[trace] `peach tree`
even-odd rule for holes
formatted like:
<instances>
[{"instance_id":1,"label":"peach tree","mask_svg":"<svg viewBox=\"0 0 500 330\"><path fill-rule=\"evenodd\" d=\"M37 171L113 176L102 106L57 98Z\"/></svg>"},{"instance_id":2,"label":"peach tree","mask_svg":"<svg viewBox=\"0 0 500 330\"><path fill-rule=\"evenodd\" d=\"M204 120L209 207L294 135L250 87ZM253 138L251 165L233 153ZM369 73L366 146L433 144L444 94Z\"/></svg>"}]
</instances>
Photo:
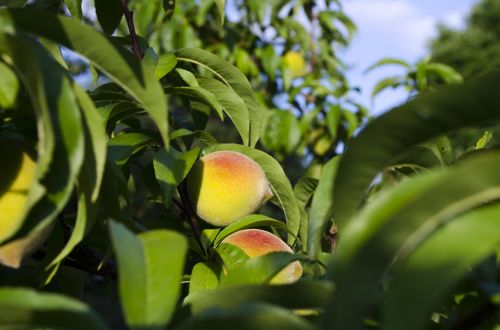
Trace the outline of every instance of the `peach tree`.
<instances>
[{"instance_id":1,"label":"peach tree","mask_svg":"<svg viewBox=\"0 0 500 330\"><path fill-rule=\"evenodd\" d=\"M346 80L336 51L339 44L346 47L355 28L338 1L200 1L151 1L99 0L83 16L80 0L0 1L0 306L0 328L95 329L371 329L494 329L499 322L500 171L500 155L490 129L500 118L500 74L494 73L463 84L425 88L426 72L432 68L423 61L409 81L420 87L408 102L368 122L365 108L350 99L353 89ZM470 126L485 130L483 137L465 150L455 148L452 135ZM229 19L232 11L239 19Z\"/></svg>"}]
</instances>

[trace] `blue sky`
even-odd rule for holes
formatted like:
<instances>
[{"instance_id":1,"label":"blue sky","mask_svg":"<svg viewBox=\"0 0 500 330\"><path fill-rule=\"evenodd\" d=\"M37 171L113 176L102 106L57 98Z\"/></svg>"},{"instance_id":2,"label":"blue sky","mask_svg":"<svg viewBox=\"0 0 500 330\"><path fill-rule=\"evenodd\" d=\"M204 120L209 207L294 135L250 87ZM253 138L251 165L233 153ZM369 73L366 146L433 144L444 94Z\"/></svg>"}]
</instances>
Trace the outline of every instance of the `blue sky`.
<instances>
[{"instance_id":1,"label":"blue sky","mask_svg":"<svg viewBox=\"0 0 500 330\"><path fill-rule=\"evenodd\" d=\"M464 25L464 19L478 0L344 0L343 3L345 12L354 20L358 27L358 32L350 47L341 55L350 67L348 77L351 84L362 88L362 93L359 100L370 108L374 114L378 114L404 101L406 94L404 90L395 90L389 89L379 94L372 105L370 97L371 91L379 79L402 71L392 68L387 68L375 70L367 74L363 74L366 68L381 58L389 56L403 59L413 63L428 54L428 42L435 35L437 30L436 25L440 22L450 26L459 28Z\"/></svg>"}]
</instances>

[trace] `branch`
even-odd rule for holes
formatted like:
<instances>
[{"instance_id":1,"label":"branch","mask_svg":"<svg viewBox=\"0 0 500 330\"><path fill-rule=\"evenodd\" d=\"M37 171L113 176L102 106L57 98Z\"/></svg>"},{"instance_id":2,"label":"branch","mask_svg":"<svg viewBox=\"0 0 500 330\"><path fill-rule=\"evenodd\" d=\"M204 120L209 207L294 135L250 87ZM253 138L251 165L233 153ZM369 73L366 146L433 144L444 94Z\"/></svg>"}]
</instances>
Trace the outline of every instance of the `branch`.
<instances>
[{"instance_id":1,"label":"branch","mask_svg":"<svg viewBox=\"0 0 500 330\"><path fill-rule=\"evenodd\" d=\"M122 7L126 20L130 35L132 47L132 49L137 58L141 61L143 56L142 55L139 45L135 29L133 18L133 12L129 10L128 6L127 5L127 0L120 0L120 3Z\"/></svg>"},{"instance_id":2,"label":"branch","mask_svg":"<svg viewBox=\"0 0 500 330\"><path fill-rule=\"evenodd\" d=\"M204 250L203 245L201 241L201 232L196 214L194 212L188 197L186 186L186 182L184 180L178 188L182 203L184 207L183 208L186 212L185 214L194 234L195 238L199 245L202 250Z\"/></svg>"},{"instance_id":3,"label":"branch","mask_svg":"<svg viewBox=\"0 0 500 330\"><path fill-rule=\"evenodd\" d=\"M115 262L112 258L101 265L102 261L105 257L104 253L89 246L78 244L64 261L63 264L89 273L102 276L116 281L117 277L117 267Z\"/></svg>"}]
</instances>

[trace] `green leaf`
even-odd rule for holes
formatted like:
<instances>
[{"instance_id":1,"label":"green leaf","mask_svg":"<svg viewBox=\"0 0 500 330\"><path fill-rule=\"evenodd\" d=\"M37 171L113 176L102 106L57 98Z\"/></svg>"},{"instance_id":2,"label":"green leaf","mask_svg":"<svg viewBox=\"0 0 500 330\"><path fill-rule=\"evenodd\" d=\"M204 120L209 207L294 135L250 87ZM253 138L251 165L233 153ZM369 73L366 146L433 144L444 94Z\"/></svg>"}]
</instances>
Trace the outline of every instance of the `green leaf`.
<instances>
[{"instance_id":1,"label":"green leaf","mask_svg":"<svg viewBox=\"0 0 500 330\"><path fill-rule=\"evenodd\" d=\"M412 65L405 61L400 59L392 58L383 58L367 68L364 73L366 73L372 70L381 66L390 65L394 65L401 66L406 69L411 70L413 69Z\"/></svg>"},{"instance_id":2,"label":"green leaf","mask_svg":"<svg viewBox=\"0 0 500 330\"><path fill-rule=\"evenodd\" d=\"M189 288L189 293L191 294L197 292L209 290L214 289L218 286L219 282L218 275L219 270L217 270L215 265L207 262L201 262L196 264L193 268L190 279Z\"/></svg>"},{"instance_id":3,"label":"green leaf","mask_svg":"<svg viewBox=\"0 0 500 330\"><path fill-rule=\"evenodd\" d=\"M248 11L254 15L260 24L264 24L265 17L268 6L267 3L263 2L259 2L258 0L250 0L246 1L246 3L247 8L248 6Z\"/></svg>"},{"instance_id":4,"label":"green leaf","mask_svg":"<svg viewBox=\"0 0 500 330\"><path fill-rule=\"evenodd\" d=\"M352 38L356 29L355 24L350 20L348 16L339 11L323 11L319 13L318 18L321 24L326 31L336 37L336 41L342 44L347 45ZM348 33L347 39L343 34L340 30L335 23L335 21L339 21L343 24L346 29Z\"/></svg>"},{"instance_id":5,"label":"green leaf","mask_svg":"<svg viewBox=\"0 0 500 330\"><path fill-rule=\"evenodd\" d=\"M217 249L217 253L222 261L226 270L231 271L238 268L247 261L249 260L249 257L243 250L236 246L231 244L221 244Z\"/></svg>"},{"instance_id":6,"label":"green leaf","mask_svg":"<svg viewBox=\"0 0 500 330\"><path fill-rule=\"evenodd\" d=\"M228 269L227 274L221 281L221 285L228 286L228 285L245 284L270 283L271 279L292 262L303 259L298 255L286 252L272 252L261 256L249 259L239 264L238 267L233 267L232 269ZM227 245L224 242L222 246Z\"/></svg>"},{"instance_id":7,"label":"green leaf","mask_svg":"<svg viewBox=\"0 0 500 330\"><path fill-rule=\"evenodd\" d=\"M296 117L289 111L273 110L267 117L267 119L263 127L262 137L261 142L267 149L277 151L282 151L286 153L291 153L300 141L302 136L299 123Z\"/></svg>"},{"instance_id":8,"label":"green leaf","mask_svg":"<svg viewBox=\"0 0 500 330\"><path fill-rule=\"evenodd\" d=\"M214 246L218 246L226 237L237 231L250 228L261 227L267 227L267 226L279 228L289 232L289 230L285 223L281 222L283 221L276 220L267 216L258 214L254 214L245 217L231 224L220 231L216 238L214 242Z\"/></svg>"},{"instance_id":9,"label":"green leaf","mask_svg":"<svg viewBox=\"0 0 500 330\"><path fill-rule=\"evenodd\" d=\"M108 75L110 79L117 83L137 101L141 104L150 115L158 127L165 146L168 147L168 118L167 103L160 85L150 67L141 64L129 51L98 32L88 25L76 20L46 12L24 9L10 9L0 8L0 30L13 35L20 29L46 38L62 45L85 57L97 68Z\"/></svg>"},{"instance_id":10,"label":"green leaf","mask_svg":"<svg viewBox=\"0 0 500 330\"><path fill-rule=\"evenodd\" d=\"M415 78L418 91L422 91L426 89L429 85L428 81L427 68L429 58L427 57L423 59L423 60L416 64L416 73L415 71L416 78Z\"/></svg>"},{"instance_id":11,"label":"green leaf","mask_svg":"<svg viewBox=\"0 0 500 330\"><path fill-rule=\"evenodd\" d=\"M1 61L0 62L0 77L2 77L0 80L0 108L8 109L15 105L20 86L18 79L15 73L11 69L8 65Z\"/></svg>"},{"instance_id":12,"label":"green leaf","mask_svg":"<svg viewBox=\"0 0 500 330\"><path fill-rule=\"evenodd\" d=\"M159 56L157 65L155 69L155 74L158 80L162 78L170 72L175 67L177 63L177 59L173 53L169 53Z\"/></svg>"},{"instance_id":13,"label":"green leaf","mask_svg":"<svg viewBox=\"0 0 500 330\"><path fill-rule=\"evenodd\" d=\"M176 53L178 62L185 62L198 65L208 70L216 77L236 92L243 100L250 114L250 128L249 145L253 147L257 143L260 134L263 117L263 112L258 102L255 97L252 87L244 75L234 66L228 62L209 52L200 49L192 48L187 49L181 49Z\"/></svg>"},{"instance_id":14,"label":"green leaf","mask_svg":"<svg viewBox=\"0 0 500 330\"><path fill-rule=\"evenodd\" d=\"M187 248L187 242L184 236L174 232L165 230L155 230L135 235L123 225L110 220L109 227L113 246L118 260L119 290L120 296L127 324L131 327L164 327L170 320L176 307L180 292L181 280Z\"/></svg>"},{"instance_id":15,"label":"green leaf","mask_svg":"<svg viewBox=\"0 0 500 330\"><path fill-rule=\"evenodd\" d=\"M402 86L405 82L403 77L397 76L393 76L395 77L388 77L381 80L376 84L372 91L371 96L372 99L381 92L386 89L390 87L394 89L395 88Z\"/></svg>"},{"instance_id":16,"label":"green leaf","mask_svg":"<svg viewBox=\"0 0 500 330\"><path fill-rule=\"evenodd\" d=\"M488 257L497 248L500 241L500 228L498 221L500 214L500 205L494 204L463 215L436 232L415 251L404 263L391 282L384 301L384 329L399 329L404 328L410 330L424 329L430 321L432 312L438 311L440 305L459 280L467 274L472 267Z\"/></svg>"},{"instance_id":17,"label":"green leaf","mask_svg":"<svg viewBox=\"0 0 500 330\"><path fill-rule=\"evenodd\" d=\"M106 151L107 153L106 140L104 126L101 117L87 93L78 85L74 83L73 87L82 112L87 131L87 139L91 143L87 143L85 160L92 158L89 162L92 162L90 178L88 178L90 185L91 200L95 202L97 199L101 185L106 161Z\"/></svg>"},{"instance_id":18,"label":"green leaf","mask_svg":"<svg viewBox=\"0 0 500 330\"><path fill-rule=\"evenodd\" d=\"M206 148L207 153L210 152L224 150L230 150L239 152L244 154L256 161L263 169L270 184L273 194L278 201L285 215L287 225L292 234L288 238L288 244L292 245L294 244L300 228L300 212L297 201L294 196L292 187L287 177L279 163L272 157L262 151L241 145L231 144L220 144Z\"/></svg>"},{"instance_id":19,"label":"green leaf","mask_svg":"<svg viewBox=\"0 0 500 330\"><path fill-rule=\"evenodd\" d=\"M172 132L170 135L170 139L173 140L185 137L197 137L201 140L200 141L207 145L217 144L218 143L216 139L209 133L205 131L200 130L196 131L189 131L191 130L181 128Z\"/></svg>"},{"instance_id":20,"label":"green leaf","mask_svg":"<svg viewBox=\"0 0 500 330\"><path fill-rule=\"evenodd\" d=\"M272 305L262 304L247 304L235 308L233 306L229 309L213 311L209 311L190 318L179 326L176 330L196 330L200 329L209 330L232 329L247 330L277 329L296 330L313 330L312 324L289 311Z\"/></svg>"},{"instance_id":21,"label":"green leaf","mask_svg":"<svg viewBox=\"0 0 500 330\"><path fill-rule=\"evenodd\" d=\"M101 26L106 33L111 35L115 31L119 24L122 18L123 14L123 10L120 4L120 0L95 0L95 6L97 18Z\"/></svg>"},{"instance_id":22,"label":"green leaf","mask_svg":"<svg viewBox=\"0 0 500 330\"><path fill-rule=\"evenodd\" d=\"M389 168L390 169L398 170L404 167L408 167L415 170L428 169L435 167L443 166L443 163L439 154L436 153L431 146L420 145L408 149L399 159L393 163L397 164Z\"/></svg>"},{"instance_id":23,"label":"green leaf","mask_svg":"<svg viewBox=\"0 0 500 330\"><path fill-rule=\"evenodd\" d=\"M389 267L396 268L422 242L440 226L462 213L491 201L500 199L500 174L496 169L500 160L500 152L492 151L465 160L455 168L446 171L434 172L407 180L387 191L371 202L360 212L356 214L352 221L342 231L332 267L336 290L323 324L325 330L333 325L340 329L356 328L375 297L374 293L383 274L387 272Z\"/></svg>"},{"instance_id":24,"label":"green leaf","mask_svg":"<svg viewBox=\"0 0 500 330\"><path fill-rule=\"evenodd\" d=\"M283 25L283 29L279 29L282 35L288 38L290 37L290 31L293 31L294 35L293 36L293 40L303 45L304 49L309 49L311 41L309 32L306 29L303 24L299 23L297 20L290 18L286 18L282 21Z\"/></svg>"},{"instance_id":25,"label":"green leaf","mask_svg":"<svg viewBox=\"0 0 500 330\"><path fill-rule=\"evenodd\" d=\"M214 290L190 294L183 303L189 307L194 315L206 310L215 308L222 309L232 308L241 304L252 302L264 302L283 307L292 309L323 308L332 294L333 288L331 282L321 281L303 281L292 284L284 285L238 285L219 288Z\"/></svg>"},{"instance_id":26,"label":"green leaf","mask_svg":"<svg viewBox=\"0 0 500 330\"><path fill-rule=\"evenodd\" d=\"M3 311L0 314L0 327L7 329L20 328L63 328L79 330L85 330L90 329L103 330L107 328L100 318L86 305L76 300L60 295L49 293L39 293L31 289L19 288L0 288L0 309Z\"/></svg>"},{"instance_id":27,"label":"green leaf","mask_svg":"<svg viewBox=\"0 0 500 330\"><path fill-rule=\"evenodd\" d=\"M82 163L84 151L84 138L80 113L73 91L72 84L64 70L53 60L45 49L37 43L28 39L18 39L6 34L0 33L0 53L4 53L4 58L16 69L37 111L38 130L40 149L36 172L37 179L30 190L24 216L25 220L21 228L16 228L16 238L27 236L33 229L40 230L48 227L50 223L62 209L71 195L72 189ZM4 233L3 240L14 234L14 232Z\"/></svg>"},{"instance_id":28,"label":"green leaf","mask_svg":"<svg viewBox=\"0 0 500 330\"><path fill-rule=\"evenodd\" d=\"M249 141L250 115L244 101L243 101L239 95L235 93L232 89L216 79L199 77L198 80L201 86L212 93L222 105L222 109L234 124L240 135L244 145L248 145Z\"/></svg>"},{"instance_id":29,"label":"green leaf","mask_svg":"<svg viewBox=\"0 0 500 330\"><path fill-rule=\"evenodd\" d=\"M154 140L154 138L150 136L140 133L124 133L116 136L109 140L108 145L108 154L110 159L114 161L119 165L125 164L129 159L133 155L141 150Z\"/></svg>"},{"instance_id":30,"label":"green leaf","mask_svg":"<svg viewBox=\"0 0 500 330\"><path fill-rule=\"evenodd\" d=\"M144 51L143 59L142 57L143 64L144 63L156 69L156 67L158 63L159 57L154 48L150 47Z\"/></svg>"},{"instance_id":31,"label":"green leaf","mask_svg":"<svg viewBox=\"0 0 500 330\"><path fill-rule=\"evenodd\" d=\"M294 193L299 204L305 207L314 193L319 183L318 179L313 178L309 177L301 177L294 187Z\"/></svg>"},{"instance_id":32,"label":"green leaf","mask_svg":"<svg viewBox=\"0 0 500 330\"><path fill-rule=\"evenodd\" d=\"M64 0L65 3L72 16L77 18L80 19L82 18L82 0ZM99 2L99 0L96 1Z\"/></svg>"},{"instance_id":33,"label":"green leaf","mask_svg":"<svg viewBox=\"0 0 500 330\"><path fill-rule=\"evenodd\" d=\"M225 17L225 6L226 0L214 0L216 6L218 11L218 16L220 20L220 23L221 27L224 23Z\"/></svg>"},{"instance_id":34,"label":"green leaf","mask_svg":"<svg viewBox=\"0 0 500 330\"><path fill-rule=\"evenodd\" d=\"M342 110L339 105L334 105L332 106L331 106L327 113L326 121L327 123L327 127L329 131L332 138L336 139L338 131L338 127L340 126L342 117ZM350 125L349 130L351 130L351 126Z\"/></svg>"},{"instance_id":35,"label":"green leaf","mask_svg":"<svg viewBox=\"0 0 500 330\"><path fill-rule=\"evenodd\" d=\"M121 218L121 207L122 205L120 197L123 197L125 201L129 204L131 199L126 180L121 170L115 162L107 158L105 170L103 177L103 181L100 194L101 202L100 204L103 209L103 213L108 217Z\"/></svg>"},{"instance_id":36,"label":"green leaf","mask_svg":"<svg viewBox=\"0 0 500 330\"><path fill-rule=\"evenodd\" d=\"M302 245L302 250L305 251L307 250L308 241L309 237L308 232L308 224L309 220L308 215L306 211L306 207L316 188L318 184L318 180L314 178L304 177L298 181L294 187L294 194L297 200L299 206L300 212L300 228L299 232Z\"/></svg>"},{"instance_id":37,"label":"green leaf","mask_svg":"<svg viewBox=\"0 0 500 330\"><path fill-rule=\"evenodd\" d=\"M74 89L82 111L85 123L85 134L86 140L84 162L77 181L78 207L77 215L74 228L65 246L51 262L48 267L54 267L66 257L73 249L77 245L82 241L84 237L91 229L98 212L97 198L99 194L103 177L106 158L106 146L105 135L100 118L90 98L79 86L75 84Z\"/></svg>"},{"instance_id":38,"label":"green leaf","mask_svg":"<svg viewBox=\"0 0 500 330\"><path fill-rule=\"evenodd\" d=\"M39 38L40 43L44 46L44 47L52 56L65 70L69 70L68 66L65 60L62 55L60 46L58 44L44 38Z\"/></svg>"},{"instance_id":39,"label":"green leaf","mask_svg":"<svg viewBox=\"0 0 500 330\"><path fill-rule=\"evenodd\" d=\"M443 134L466 127L499 121L500 95L493 86L500 84L500 75L493 74L463 85L451 86L446 86L433 93L423 93L408 103L382 115L369 123L349 145L347 151L339 165L339 169L334 188L334 198L337 204L334 210L334 219L341 228L353 214L361 201L366 190L378 172L393 164L393 159L411 147ZM477 105L477 100L481 100L481 106Z\"/></svg>"},{"instance_id":40,"label":"green leaf","mask_svg":"<svg viewBox=\"0 0 500 330\"><path fill-rule=\"evenodd\" d=\"M332 159L325 164L322 169L318 185L313 196L311 207L309 211L308 231L308 250L311 257L317 258L321 250L321 239L326 228L330 221L333 208L335 202L333 196L333 187L337 170L341 157L337 156Z\"/></svg>"},{"instance_id":41,"label":"green leaf","mask_svg":"<svg viewBox=\"0 0 500 330\"><path fill-rule=\"evenodd\" d=\"M222 121L223 117L223 109L217 98L209 91L203 88L197 87L169 87L164 90L166 94L175 94L187 96L189 97L205 103L210 106L214 110L215 110L217 114Z\"/></svg>"},{"instance_id":42,"label":"green leaf","mask_svg":"<svg viewBox=\"0 0 500 330\"><path fill-rule=\"evenodd\" d=\"M493 137L494 137L492 132L490 131L485 131L483 135L476 143L475 149L478 150L488 147L486 146L492 141Z\"/></svg>"},{"instance_id":43,"label":"green leaf","mask_svg":"<svg viewBox=\"0 0 500 330\"><path fill-rule=\"evenodd\" d=\"M463 79L460 73L459 73L451 67L447 65L439 63L428 63L426 66L427 73L431 73L438 76L448 84L458 84L463 82Z\"/></svg>"},{"instance_id":44,"label":"green leaf","mask_svg":"<svg viewBox=\"0 0 500 330\"><path fill-rule=\"evenodd\" d=\"M263 68L269 77L274 80L275 79L276 71L278 70L280 62L280 58L277 55L272 45L267 45L262 51L261 59Z\"/></svg>"},{"instance_id":45,"label":"green leaf","mask_svg":"<svg viewBox=\"0 0 500 330\"><path fill-rule=\"evenodd\" d=\"M191 72L190 71L179 68L178 67L175 71L188 86L193 87L199 87L199 84L195 75Z\"/></svg>"},{"instance_id":46,"label":"green leaf","mask_svg":"<svg viewBox=\"0 0 500 330\"><path fill-rule=\"evenodd\" d=\"M94 102L98 108L98 110L103 118L104 125L109 135L113 132L117 124L121 121L144 113L137 105L128 101L122 102L102 102L103 104L99 101Z\"/></svg>"},{"instance_id":47,"label":"green leaf","mask_svg":"<svg viewBox=\"0 0 500 330\"><path fill-rule=\"evenodd\" d=\"M343 24L347 31L349 35L348 40L349 38L349 42L353 37L357 30L357 28L354 22L346 15L341 11L333 11L332 16Z\"/></svg>"},{"instance_id":48,"label":"green leaf","mask_svg":"<svg viewBox=\"0 0 500 330\"><path fill-rule=\"evenodd\" d=\"M185 178L196 161L200 151L197 147L186 152L181 153L172 148L168 151L164 150L157 152L153 161L156 178L159 184L163 197L163 202L166 208L170 208L171 206L173 196L176 188Z\"/></svg>"}]
</instances>

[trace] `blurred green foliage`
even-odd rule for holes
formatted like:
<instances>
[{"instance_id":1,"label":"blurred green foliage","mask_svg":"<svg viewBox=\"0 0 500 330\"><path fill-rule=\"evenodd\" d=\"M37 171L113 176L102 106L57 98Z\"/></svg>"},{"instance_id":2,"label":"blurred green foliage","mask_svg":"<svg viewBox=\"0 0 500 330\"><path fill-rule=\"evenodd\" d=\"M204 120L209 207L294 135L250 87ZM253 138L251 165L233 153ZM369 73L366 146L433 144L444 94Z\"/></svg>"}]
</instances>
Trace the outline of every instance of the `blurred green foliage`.
<instances>
[{"instance_id":1,"label":"blurred green foliage","mask_svg":"<svg viewBox=\"0 0 500 330\"><path fill-rule=\"evenodd\" d=\"M438 36L431 42L431 52L432 60L446 64L452 67L462 74L466 80L494 70L500 70L500 3L495 0L481 0L474 7L467 19L465 28L456 30L443 25L440 26Z\"/></svg>"}]
</instances>

